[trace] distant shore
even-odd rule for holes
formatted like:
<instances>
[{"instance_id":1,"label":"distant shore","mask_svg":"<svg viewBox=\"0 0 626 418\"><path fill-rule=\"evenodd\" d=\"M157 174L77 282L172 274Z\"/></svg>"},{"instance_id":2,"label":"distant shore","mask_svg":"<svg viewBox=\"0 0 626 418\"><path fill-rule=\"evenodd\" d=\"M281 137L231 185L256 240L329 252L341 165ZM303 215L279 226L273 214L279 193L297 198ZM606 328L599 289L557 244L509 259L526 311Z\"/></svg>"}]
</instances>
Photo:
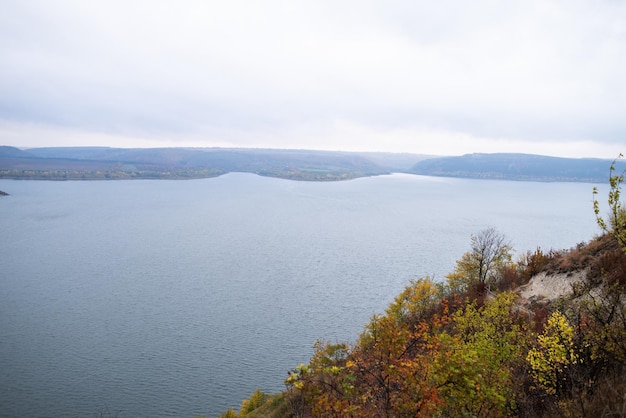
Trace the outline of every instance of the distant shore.
<instances>
[{"instance_id":1,"label":"distant shore","mask_svg":"<svg viewBox=\"0 0 626 418\"><path fill-rule=\"evenodd\" d=\"M591 158L576 159L524 154L471 154L449 157L438 157L430 155L401 153L378 153L304 150L227 148L175 148L129 149L97 147L58 147L22 149L0 145L0 179L45 180L65 181L71 180L190 179L210 178L233 172L242 172L283 179L302 181L339 181L394 173L402 173L440 177L547 182L576 182L605 183L608 177L611 161ZM622 161L615 161L615 167L618 172L626 171L626 164Z\"/></svg>"}]
</instances>

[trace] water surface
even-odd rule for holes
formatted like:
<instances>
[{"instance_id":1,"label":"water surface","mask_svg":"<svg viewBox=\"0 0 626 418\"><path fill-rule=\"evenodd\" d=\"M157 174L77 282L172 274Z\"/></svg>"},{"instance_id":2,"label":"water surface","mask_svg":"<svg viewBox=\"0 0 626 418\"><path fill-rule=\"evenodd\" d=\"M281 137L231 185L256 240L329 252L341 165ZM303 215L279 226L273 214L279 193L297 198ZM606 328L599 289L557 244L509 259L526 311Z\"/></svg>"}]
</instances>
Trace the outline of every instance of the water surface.
<instances>
[{"instance_id":1,"label":"water surface","mask_svg":"<svg viewBox=\"0 0 626 418\"><path fill-rule=\"evenodd\" d=\"M288 369L308 360L315 339L354 341L373 313L380 313L411 279L429 275L442 280L469 246L470 235L492 225L507 235L519 253L537 248L568 248L597 234L592 208L592 184L542 183L449 179L404 175L392 175L334 183L296 182L235 173L212 179L181 181L40 182L0 180L0 188L12 196L0 198L0 415L5 416L97 416L104 408L121 412L121 417L215 415L236 406L256 388L269 392L281 390Z\"/></svg>"}]
</instances>

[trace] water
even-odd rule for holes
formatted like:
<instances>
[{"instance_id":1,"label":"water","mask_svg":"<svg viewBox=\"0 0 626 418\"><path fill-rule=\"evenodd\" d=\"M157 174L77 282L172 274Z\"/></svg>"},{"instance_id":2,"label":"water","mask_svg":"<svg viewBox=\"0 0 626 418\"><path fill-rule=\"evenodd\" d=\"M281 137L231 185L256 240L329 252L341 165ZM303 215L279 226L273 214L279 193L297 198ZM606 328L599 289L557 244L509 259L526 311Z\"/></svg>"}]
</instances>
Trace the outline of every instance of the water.
<instances>
[{"instance_id":1,"label":"water","mask_svg":"<svg viewBox=\"0 0 626 418\"><path fill-rule=\"evenodd\" d=\"M236 407L258 387L267 392L281 391L288 370L309 359L315 339L354 341L372 314L381 312L411 279L429 275L441 279L454 268L454 261L468 250L470 235L492 225L507 235L519 253L537 248L569 248L598 234L592 211L592 184L542 183L445 179L400 174L333 183L296 182L244 174L231 174L213 179L181 181L40 182L0 180L0 189L11 194L0 201L0 416L89 417L107 409L124 417L217 415L230 407ZM606 187L600 185L601 196L606 196Z\"/></svg>"}]
</instances>

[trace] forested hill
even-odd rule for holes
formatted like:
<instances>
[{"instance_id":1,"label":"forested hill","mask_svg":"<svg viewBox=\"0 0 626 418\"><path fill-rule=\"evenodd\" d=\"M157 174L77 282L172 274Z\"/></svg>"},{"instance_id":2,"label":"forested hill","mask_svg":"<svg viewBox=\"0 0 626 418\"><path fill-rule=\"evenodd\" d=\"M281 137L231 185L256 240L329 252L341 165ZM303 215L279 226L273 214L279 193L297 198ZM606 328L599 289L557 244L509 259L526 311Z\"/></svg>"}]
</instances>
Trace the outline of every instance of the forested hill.
<instances>
[{"instance_id":1,"label":"forested hill","mask_svg":"<svg viewBox=\"0 0 626 418\"><path fill-rule=\"evenodd\" d=\"M0 145L0 178L71 180L152 178L199 178L216 176L230 172L247 172L268 176L300 180L312 180L316 181L339 180L398 172L408 172L415 163L428 157L415 154L365 153L297 150L202 148L168 148L134 149L98 147L60 147L21 149Z\"/></svg>"},{"instance_id":2,"label":"forested hill","mask_svg":"<svg viewBox=\"0 0 626 418\"><path fill-rule=\"evenodd\" d=\"M496 179L540 181L605 182L609 174L608 169L610 161L590 158L580 159L563 158L525 154L468 154L463 156L432 158L418 162L412 169L412 173L424 175L486 179ZM623 172L626 168L626 164L622 161L616 161L616 172Z\"/></svg>"},{"instance_id":3,"label":"forested hill","mask_svg":"<svg viewBox=\"0 0 626 418\"><path fill-rule=\"evenodd\" d=\"M610 161L598 159L573 159L524 154L474 154L452 157L436 157L420 154L400 153L360 152L232 148L147 148L71 147L56 147L21 149L8 146L0 146L0 178L22 179L70 180L143 179L180 179L214 177L230 172L245 172L295 180L325 181L342 180L397 172L436 176L537 181L605 182L607 178ZM618 161L615 169L620 172L626 169L626 163Z\"/></svg>"}]
</instances>

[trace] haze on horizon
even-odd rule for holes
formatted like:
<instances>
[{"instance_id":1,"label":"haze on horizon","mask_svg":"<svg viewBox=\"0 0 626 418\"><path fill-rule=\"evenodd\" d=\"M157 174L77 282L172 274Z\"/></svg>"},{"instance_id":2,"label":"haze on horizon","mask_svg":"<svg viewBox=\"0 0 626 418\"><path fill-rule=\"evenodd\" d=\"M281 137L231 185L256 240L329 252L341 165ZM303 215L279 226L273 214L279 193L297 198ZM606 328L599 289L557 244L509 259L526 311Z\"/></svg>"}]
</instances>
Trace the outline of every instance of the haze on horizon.
<instances>
[{"instance_id":1,"label":"haze on horizon","mask_svg":"<svg viewBox=\"0 0 626 418\"><path fill-rule=\"evenodd\" d=\"M439 2L415 1L287 1L115 0L86 2L77 0L26 0L4 3L0 21L0 144L22 147L59 146L166 147L243 147L405 152L441 155L458 155L473 152L517 152L572 157L614 158L626 149L626 1L538 0L508 2L445 0Z\"/></svg>"}]
</instances>

